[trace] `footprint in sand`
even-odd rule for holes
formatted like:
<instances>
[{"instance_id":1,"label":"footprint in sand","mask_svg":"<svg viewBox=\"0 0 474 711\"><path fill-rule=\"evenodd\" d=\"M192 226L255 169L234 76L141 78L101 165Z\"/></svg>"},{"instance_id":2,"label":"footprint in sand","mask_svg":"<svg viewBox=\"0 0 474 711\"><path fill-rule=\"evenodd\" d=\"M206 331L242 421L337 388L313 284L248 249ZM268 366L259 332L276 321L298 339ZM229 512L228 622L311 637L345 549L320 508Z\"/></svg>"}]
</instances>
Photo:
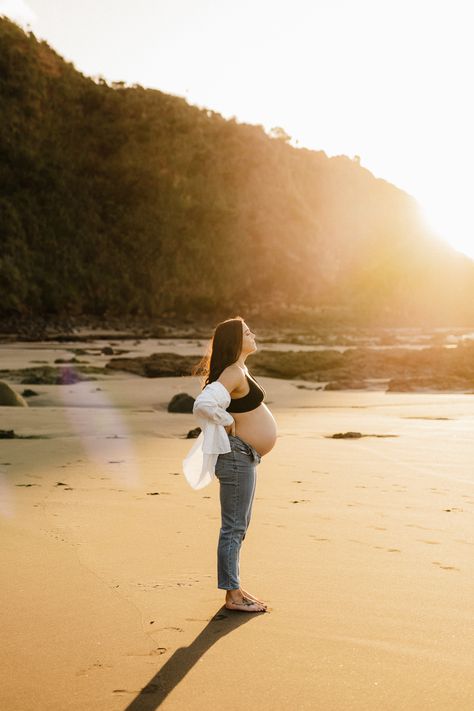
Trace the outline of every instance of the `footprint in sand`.
<instances>
[{"instance_id":1,"label":"footprint in sand","mask_svg":"<svg viewBox=\"0 0 474 711\"><path fill-rule=\"evenodd\" d=\"M211 621L207 618L201 619L203 618L185 618L185 621L196 622L208 622Z\"/></svg>"},{"instance_id":2,"label":"footprint in sand","mask_svg":"<svg viewBox=\"0 0 474 711\"><path fill-rule=\"evenodd\" d=\"M427 416L426 416L401 416L402 419L410 419L431 420L450 420L454 418L445 417Z\"/></svg>"},{"instance_id":3,"label":"footprint in sand","mask_svg":"<svg viewBox=\"0 0 474 711\"><path fill-rule=\"evenodd\" d=\"M170 626L171 627L167 627L157 628L160 630L170 630L179 632L183 632L185 630L181 629L183 628Z\"/></svg>"},{"instance_id":4,"label":"footprint in sand","mask_svg":"<svg viewBox=\"0 0 474 711\"><path fill-rule=\"evenodd\" d=\"M433 565L437 565L440 568L444 570L453 570L460 571L460 569L459 568L454 566L444 565L437 561L432 561Z\"/></svg>"},{"instance_id":5,"label":"footprint in sand","mask_svg":"<svg viewBox=\"0 0 474 711\"><path fill-rule=\"evenodd\" d=\"M115 689L111 692L114 694L135 694L138 692L129 690L123 689ZM139 692L142 693L142 692L143 691Z\"/></svg>"},{"instance_id":6,"label":"footprint in sand","mask_svg":"<svg viewBox=\"0 0 474 711\"><path fill-rule=\"evenodd\" d=\"M103 664L99 662L97 662L89 666L84 669L80 669L77 673L76 671L76 676L82 676L88 674L88 673L97 669L104 668L110 669L114 667L111 666L113 665Z\"/></svg>"},{"instance_id":7,"label":"footprint in sand","mask_svg":"<svg viewBox=\"0 0 474 711\"><path fill-rule=\"evenodd\" d=\"M155 656L159 656L166 653L167 652L167 648L162 647L159 647L155 648L149 652L139 653L129 653L125 656L134 657L142 657Z\"/></svg>"},{"instance_id":8,"label":"footprint in sand","mask_svg":"<svg viewBox=\"0 0 474 711\"><path fill-rule=\"evenodd\" d=\"M430 491L435 494L442 495L449 493L449 489L440 489L435 487L431 487L426 491Z\"/></svg>"},{"instance_id":9,"label":"footprint in sand","mask_svg":"<svg viewBox=\"0 0 474 711\"><path fill-rule=\"evenodd\" d=\"M156 589L161 589L181 587L192 587L195 583L199 583L201 581L196 578L188 577L187 580L181 581L175 580L171 580L155 583L145 583L137 582L136 585L145 591Z\"/></svg>"}]
</instances>

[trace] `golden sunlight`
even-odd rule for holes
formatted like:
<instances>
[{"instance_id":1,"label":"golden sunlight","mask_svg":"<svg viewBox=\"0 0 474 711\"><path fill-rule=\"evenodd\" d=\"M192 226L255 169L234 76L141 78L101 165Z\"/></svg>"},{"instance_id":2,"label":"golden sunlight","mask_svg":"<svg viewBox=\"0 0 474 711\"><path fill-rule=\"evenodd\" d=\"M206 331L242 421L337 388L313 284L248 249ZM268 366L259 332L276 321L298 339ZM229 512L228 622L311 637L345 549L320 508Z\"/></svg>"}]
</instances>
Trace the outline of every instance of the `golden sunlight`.
<instances>
[{"instance_id":1,"label":"golden sunlight","mask_svg":"<svg viewBox=\"0 0 474 711\"><path fill-rule=\"evenodd\" d=\"M425 200L420 203L422 217L429 229L455 249L463 253L474 260L474 219L471 207L467 201L449 199L450 195L445 195L443 199L434 200L429 202Z\"/></svg>"}]
</instances>

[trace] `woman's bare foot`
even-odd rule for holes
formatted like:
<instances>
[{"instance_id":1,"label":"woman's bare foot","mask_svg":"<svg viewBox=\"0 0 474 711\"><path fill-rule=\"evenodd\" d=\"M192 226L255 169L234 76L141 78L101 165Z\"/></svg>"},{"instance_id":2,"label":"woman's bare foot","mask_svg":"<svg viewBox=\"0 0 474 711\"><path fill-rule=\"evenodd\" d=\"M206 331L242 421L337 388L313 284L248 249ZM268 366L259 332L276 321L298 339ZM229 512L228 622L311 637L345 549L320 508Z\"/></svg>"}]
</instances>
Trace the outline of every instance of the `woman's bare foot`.
<instances>
[{"instance_id":1,"label":"woman's bare foot","mask_svg":"<svg viewBox=\"0 0 474 711\"><path fill-rule=\"evenodd\" d=\"M266 603L255 596L254 596L246 591L242 588L240 588L240 591L243 596L261 604L267 607Z\"/></svg>"},{"instance_id":2,"label":"woman's bare foot","mask_svg":"<svg viewBox=\"0 0 474 711\"><path fill-rule=\"evenodd\" d=\"M232 591L228 591L226 595L225 607L228 609L249 612L255 612L266 611L266 605L242 595L241 590L234 590Z\"/></svg>"}]
</instances>

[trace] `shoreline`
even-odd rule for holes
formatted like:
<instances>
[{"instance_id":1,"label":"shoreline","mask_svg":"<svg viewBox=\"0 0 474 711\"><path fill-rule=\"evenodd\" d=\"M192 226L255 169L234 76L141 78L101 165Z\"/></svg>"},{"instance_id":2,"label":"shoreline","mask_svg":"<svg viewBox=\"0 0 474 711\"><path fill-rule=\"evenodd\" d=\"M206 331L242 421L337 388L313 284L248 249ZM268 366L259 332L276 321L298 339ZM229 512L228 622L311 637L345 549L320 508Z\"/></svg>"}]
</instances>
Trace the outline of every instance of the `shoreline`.
<instances>
[{"instance_id":1,"label":"shoreline","mask_svg":"<svg viewBox=\"0 0 474 711\"><path fill-rule=\"evenodd\" d=\"M375 339L368 344L365 336L358 342L345 333L325 344L305 342L304 336L290 341L257 339L258 351L251 356L251 369L256 375L299 382L297 388L319 390L448 393L474 394L474 333L454 335L451 331L443 340L414 334L397 343L394 338ZM114 331L97 334L85 331L72 336L52 337L47 340L0 340L0 379L15 388L19 385L47 386L72 385L78 381L91 382L101 378L124 377L130 374L150 382L166 377L189 375L207 350L209 338L181 334L142 338Z\"/></svg>"},{"instance_id":2,"label":"shoreline","mask_svg":"<svg viewBox=\"0 0 474 711\"><path fill-rule=\"evenodd\" d=\"M100 340L112 337L124 340L139 338L210 338L215 324L222 318L200 316L195 318L159 317L155 318L125 317L114 316L104 317L85 316L62 316L41 317L0 317L0 342L15 340L22 341L79 340L83 338L93 338ZM435 336L443 332L460 333L474 333L474 324L455 324L397 323L370 323L360 324L356 320L348 318L340 320L331 315L321 316L321 310L317 310L315 315L297 318L277 319L266 319L256 315L249 316L256 329L267 338L278 338L282 333L297 338L303 334L310 338L320 334L325 337L349 334L368 334L375 338L390 337L390 334L431 334Z\"/></svg>"}]
</instances>

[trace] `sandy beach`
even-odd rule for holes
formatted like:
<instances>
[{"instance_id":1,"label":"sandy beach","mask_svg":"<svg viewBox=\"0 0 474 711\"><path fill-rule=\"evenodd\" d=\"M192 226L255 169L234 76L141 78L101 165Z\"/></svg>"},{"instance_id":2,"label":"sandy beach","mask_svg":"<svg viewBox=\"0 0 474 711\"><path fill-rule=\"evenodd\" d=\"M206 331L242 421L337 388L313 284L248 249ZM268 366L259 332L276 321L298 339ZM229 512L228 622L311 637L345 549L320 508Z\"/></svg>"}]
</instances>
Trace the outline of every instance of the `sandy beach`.
<instances>
[{"instance_id":1,"label":"sandy beach","mask_svg":"<svg viewBox=\"0 0 474 711\"><path fill-rule=\"evenodd\" d=\"M85 711L241 709L349 711L471 711L474 707L474 566L473 395L444 393L387 393L383 391L321 391L307 382L259 377L267 393L266 402L278 423L278 444L260 463L252 520L241 553L241 584L268 603L268 613L255 615L225 610L216 579L216 550L220 521L218 481L200 491L192 491L181 472L181 462L193 443L184 436L196 423L192 415L167 413L166 406L175 393L199 394L199 380L192 377L148 379L115 371L108 376L72 385L39 385L27 408L0 407L0 427L32 439L0 440L1 565L2 569L0 707L6 711ZM17 368L71 354L51 344L0 343L1 368ZM333 439L331 435L351 430L368 436L356 439ZM196 353L192 345L174 344L174 352ZM11 383L19 393L25 386Z\"/></svg>"}]
</instances>

